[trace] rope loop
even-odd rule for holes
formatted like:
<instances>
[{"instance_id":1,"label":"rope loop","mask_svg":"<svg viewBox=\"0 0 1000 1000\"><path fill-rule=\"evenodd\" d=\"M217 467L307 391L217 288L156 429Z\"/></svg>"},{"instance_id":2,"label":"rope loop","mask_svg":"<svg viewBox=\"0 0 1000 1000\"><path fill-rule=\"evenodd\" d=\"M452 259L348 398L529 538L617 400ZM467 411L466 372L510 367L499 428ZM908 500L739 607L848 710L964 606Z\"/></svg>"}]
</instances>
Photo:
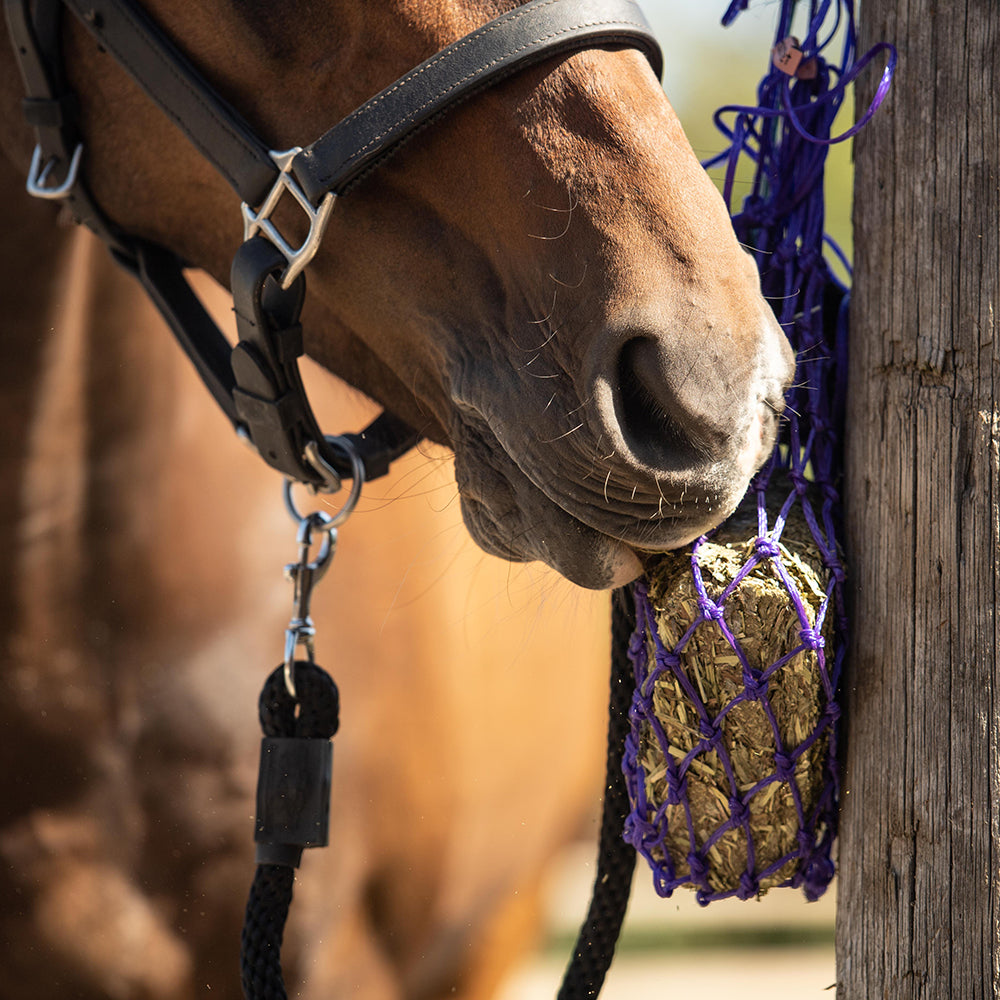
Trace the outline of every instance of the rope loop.
<instances>
[{"instance_id":1,"label":"rope loop","mask_svg":"<svg viewBox=\"0 0 1000 1000\"><path fill-rule=\"evenodd\" d=\"M326 739L334 736L339 726L339 694L335 683L328 673L313 662L300 660L295 663L297 699L288 693L284 678L284 665L278 667L269 675L262 689L258 704L260 723L265 736Z\"/></svg>"},{"instance_id":2,"label":"rope loop","mask_svg":"<svg viewBox=\"0 0 1000 1000\"><path fill-rule=\"evenodd\" d=\"M246 1000L287 1000L281 963L283 933L292 899L295 867L301 854L301 847L265 842L269 847L266 863L258 863L248 899L241 936L241 982ZM259 718L265 738L325 742L335 734L339 726L339 693L330 675L309 660L295 663L297 692L293 697L286 688L284 663L276 668L265 681L258 703ZM258 788L258 823L260 819L261 792ZM257 859L263 859L259 842ZM282 863L269 863L280 858Z\"/></svg>"}]
</instances>

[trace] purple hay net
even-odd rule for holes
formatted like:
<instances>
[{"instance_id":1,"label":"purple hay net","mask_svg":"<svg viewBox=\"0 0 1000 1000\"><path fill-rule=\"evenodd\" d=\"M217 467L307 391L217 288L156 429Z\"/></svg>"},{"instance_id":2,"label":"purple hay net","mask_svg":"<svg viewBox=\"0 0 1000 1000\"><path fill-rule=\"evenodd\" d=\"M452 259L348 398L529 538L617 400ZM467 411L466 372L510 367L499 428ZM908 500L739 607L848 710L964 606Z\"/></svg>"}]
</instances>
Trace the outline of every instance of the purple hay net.
<instances>
[{"instance_id":1,"label":"purple hay net","mask_svg":"<svg viewBox=\"0 0 1000 1000\"><path fill-rule=\"evenodd\" d=\"M698 554L708 535L693 543L690 568L700 613L673 649L663 647L645 585L636 586L637 625L630 647L636 682L623 763L631 804L623 835L651 865L656 892L667 897L681 884L695 887L699 903L732 896L744 899L758 895L761 882L795 861L793 874L779 885L801 887L810 901L822 895L835 873L830 851L836 834L838 793L837 690L845 649L844 569L837 543L840 518L841 440L846 374L848 292L824 257L824 246L850 270L840 250L824 236L823 172L829 145L855 135L885 98L895 64L895 50L882 43L856 61L853 0L814 0L808 6L808 33L801 43L803 80L772 67L759 86L757 107L723 107L714 117L730 148L705 166L725 165L724 196L730 206L737 161L747 155L756 168L751 190L732 220L738 239L755 253L763 289L797 355L797 369L775 450L750 487L756 498L757 538L747 561L720 594L706 591ZM752 667L724 618L726 602L740 582L760 563L767 562L784 587L800 623L799 643L762 671ZM817 724L800 745L784 745L767 694L769 680L787 663L805 650L813 651L824 700ZM721 632L742 665L744 691L716 713L709 711L685 672L680 655L696 629L710 623ZM722 720L737 704L758 699L774 733L774 773L740 792L722 734ZM747 807L752 798L774 782L787 782L797 811L798 831L793 850L764 868L756 867ZM696 838L685 779L698 756L715 753L730 786L729 817L700 844ZM779 541L793 506L798 506L821 556L825 594L815 614L810 613L784 563ZM673 675L698 710L702 738L692 749L671 754L666 735L653 714L653 687L659 678ZM850 131L831 139L832 124L848 88L859 72L883 49L888 63L871 106ZM708 851L727 831L743 829L747 840L747 866L735 887L713 891L708 880ZM798 759L823 737L828 743L819 802L807 811L793 776ZM660 743L666 766L666 800L654 809L647 802L640 752L643 729ZM689 851L684 858L673 857L667 842L667 810L686 818ZM794 0L782 0L776 42L791 35ZM842 27L840 64L832 64L825 53ZM749 1L734 0L722 20L729 25ZM833 642L824 645L824 623Z\"/></svg>"}]
</instances>

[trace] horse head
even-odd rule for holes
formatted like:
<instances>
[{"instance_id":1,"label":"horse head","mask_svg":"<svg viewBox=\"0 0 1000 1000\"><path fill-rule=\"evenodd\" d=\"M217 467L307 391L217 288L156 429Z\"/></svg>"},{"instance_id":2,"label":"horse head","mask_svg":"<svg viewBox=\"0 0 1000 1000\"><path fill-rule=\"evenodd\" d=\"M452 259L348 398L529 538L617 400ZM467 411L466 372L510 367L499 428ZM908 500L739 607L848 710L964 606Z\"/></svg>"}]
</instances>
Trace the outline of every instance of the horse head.
<instances>
[{"instance_id":1,"label":"horse head","mask_svg":"<svg viewBox=\"0 0 1000 1000\"><path fill-rule=\"evenodd\" d=\"M307 353L435 440L454 449L461 504L468 529L485 550L513 560L543 560L579 585L600 589L630 581L641 571L638 553L679 547L718 523L735 507L772 444L794 358L759 288L754 262L736 241L722 200L700 166L650 67L638 51L609 47L553 57L472 98L411 140L401 152L337 201L324 241L308 272L309 295L303 320ZM417 63L515 3L504 0L292 0L280 5L251 0L180 5L150 0L147 10L273 150L309 141ZM224 282L242 234L238 199L211 167L74 19L66 19L65 64L80 101L88 183L107 216L125 229L166 246ZM14 158L26 166L31 139L8 104L1 139ZM295 233L302 221L291 209L280 225Z\"/></svg>"}]
</instances>

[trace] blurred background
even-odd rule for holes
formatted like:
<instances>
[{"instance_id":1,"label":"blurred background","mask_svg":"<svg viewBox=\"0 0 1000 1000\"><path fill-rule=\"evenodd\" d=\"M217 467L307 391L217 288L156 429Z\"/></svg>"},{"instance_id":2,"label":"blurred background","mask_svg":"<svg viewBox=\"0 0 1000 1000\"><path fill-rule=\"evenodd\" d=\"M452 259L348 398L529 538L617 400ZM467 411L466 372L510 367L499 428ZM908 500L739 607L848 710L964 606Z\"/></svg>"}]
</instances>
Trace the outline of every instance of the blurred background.
<instances>
[{"instance_id":1,"label":"blurred background","mask_svg":"<svg viewBox=\"0 0 1000 1000\"><path fill-rule=\"evenodd\" d=\"M692 893L679 889L671 899L661 899L653 892L651 872L641 858L637 865L631 904L616 959L602 993L602 1000L630 1000L637 995L696 995L703 1000L737 996L744 1000L807 1000L831 995L835 987L834 932L836 885L817 903L807 903L798 890L774 890L757 902L723 901L699 908ZM780 4L777 0L754 0L729 28L721 27L724 0L693 4L661 0L646 0L641 4L661 43L665 56L664 88L699 159L706 160L724 149L724 139L712 123L713 111L726 104L754 104L756 88L769 63ZM589 899L597 848L590 840L575 845L552 867L547 880L544 943L509 980L499 1000L549 1000L555 996ZM828 232L850 259L852 170L850 141L831 147L826 179ZM734 190L735 209L749 188L752 170L745 164ZM853 120L853 103L846 101L835 131L844 131ZM595 838L599 818L592 820ZM795 22L800 38L806 32ZM721 169L716 179L721 189Z\"/></svg>"}]
</instances>

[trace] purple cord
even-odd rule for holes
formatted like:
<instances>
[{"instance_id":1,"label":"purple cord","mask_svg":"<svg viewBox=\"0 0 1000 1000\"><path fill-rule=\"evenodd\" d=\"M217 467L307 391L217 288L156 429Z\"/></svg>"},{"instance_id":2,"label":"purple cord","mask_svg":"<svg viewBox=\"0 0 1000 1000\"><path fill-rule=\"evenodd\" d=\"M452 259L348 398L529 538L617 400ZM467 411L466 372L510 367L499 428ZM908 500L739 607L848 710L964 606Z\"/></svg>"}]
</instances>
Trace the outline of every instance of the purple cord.
<instances>
[{"instance_id":1,"label":"purple cord","mask_svg":"<svg viewBox=\"0 0 1000 1000\"><path fill-rule=\"evenodd\" d=\"M751 192L732 219L738 239L754 251L763 289L796 353L798 367L774 453L750 485L756 496L758 533L751 556L722 593L714 598L705 589L698 558L705 536L691 550L692 578L701 613L672 650L662 645L645 585L636 586L637 626L629 647L636 680L623 765L632 806L624 836L650 863L657 892L667 897L680 885L694 885L699 903L732 896L748 898L757 894L761 882L795 860L794 874L781 885L801 887L809 900L821 896L835 873L830 851L837 831L839 706L836 697L846 647L845 572L837 544L841 520L842 430L846 384L848 288L836 278L822 252L825 244L846 267L846 256L824 233L823 179L828 146L856 135L884 101L896 67L896 49L882 42L857 60L853 0L809 0L809 31L801 47L804 59L815 60L815 77L798 80L771 66L758 88L758 106L729 106L716 111L716 123L730 147L704 166L726 165L723 192L730 210L737 163L744 154L757 166ZM753 670L722 615L726 601L746 575L764 561L771 563L800 622L800 643L763 671ZM825 701L817 725L798 747L784 746L766 695L769 680L789 659L805 650L813 653ZM697 627L712 622L740 661L746 689L713 716L684 672L680 654ZM722 732L722 721L735 705L759 700L770 723L775 741L775 772L739 795ZM798 814L799 830L793 851L757 870L747 805L756 793L774 782L787 782ZM696 841L685 781L693 760L707 751L716 754L732 790L729 818L701 844ZM825 595L813 619L784 564L778 542L791 509L797 504L823 561ZM679 759L669 752L669 739L653 711L654 684L671 675L697 710L703 739ZM718 892L709 887L707 851L725 832L741 828L747 836L747 868L736 886ZM831 139L832 125L850 83L883 51L889 56L872 104L853 128ZM814 808L806 812L794 776L795 762L822 738L828 739L823 789ZM660 742L666 769L666 801L651 812L639 757L643 729ZM690 851L682 858L673 857L667 842L667 809L682 805ZM831 65L823 55L841 24L847 25L840 66ZM775 42L789 35L795 0L782 0ZM748 6L748 0L733 0L722 19L727 26ZM778 510L768 510L767 489L785 498ZM821 632L828 616L832 622L832 644L826 649ZM822 43L817 42L832 7L835 20ZM721 119L728 113L737 116L731 129Z\"/></svg>"}]
</instances>

